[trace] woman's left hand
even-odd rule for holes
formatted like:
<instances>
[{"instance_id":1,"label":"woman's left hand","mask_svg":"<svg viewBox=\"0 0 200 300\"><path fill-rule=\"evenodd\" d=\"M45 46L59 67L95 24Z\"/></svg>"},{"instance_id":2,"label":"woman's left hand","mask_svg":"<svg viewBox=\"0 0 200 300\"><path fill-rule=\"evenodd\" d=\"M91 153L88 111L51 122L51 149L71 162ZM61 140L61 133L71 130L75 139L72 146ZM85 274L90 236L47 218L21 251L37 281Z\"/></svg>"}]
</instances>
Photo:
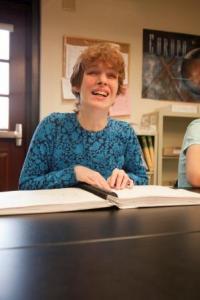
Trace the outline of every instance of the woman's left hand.
<instances>
[{"instance_id":1,"label":"woman's left hand","mask_svg":"<svg viewBox=\"0 0 200 300\"><path fill-rule=\"evenodd\" d=\"M131 188L134 184L133 180L131 180L124 170L115 168L117 169L114 169L111 175L107 180L108 183L111 188L118 189Z\"/></svg>"}]
</instances>

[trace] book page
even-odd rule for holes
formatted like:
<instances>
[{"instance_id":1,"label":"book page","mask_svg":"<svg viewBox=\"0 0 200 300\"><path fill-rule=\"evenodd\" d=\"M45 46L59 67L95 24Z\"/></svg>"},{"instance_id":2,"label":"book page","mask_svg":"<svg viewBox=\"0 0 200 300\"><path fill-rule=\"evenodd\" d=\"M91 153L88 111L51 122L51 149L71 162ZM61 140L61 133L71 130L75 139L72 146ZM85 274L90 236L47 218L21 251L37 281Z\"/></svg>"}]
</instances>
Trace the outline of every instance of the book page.
<instances>
[{"instance_id":1,"label":"book page","mask_svg":"<svg viewBox=\"0 0 200 300\"><path fill-rule=\"evenodd\" d=\"M200 194L182 189L174 189L165 186L149 185L144 186L135 186L131 189L117 190L112 190L117 194L119 198L111 196L106 200L97 196L90 192L77 188L68 188L30 191L20 191L0 192L0 215L19 214L44 213L55 212L71 211L91 209L111 207L111 206L116 205L121 209L128 208L151 207L186 205L200 205Z\"/></svg>"},{"instance_id":2,"label":"book page","mask_svg":"<svg viewBox=\"0 0 200 300\"><path fill-rule=\"evenodd\" d=\"M131 198L135 198L142 197L140 198L147 197L170 197L168 198L175 197L181 198L186 197L190 197L199 198L200 200L200 194L186 190L182 189L174 189L166 186L150 185L136 185L138 186L134 186L130 189L116 190L112 190L117 194L120 199Z\"/></svg>"},{"instance_id":3,"label":"book page","mask_svg":"<svg viewBox=\"0 0 200 300\"><path fill-rule=\"evenodd\" d=\"M149 185L143 186L134 186L130 189L118 190L114 190L117 194L119 198L118 200L119 208L126 208L147 207L166 206L189 205L200 205L200 194L190 191L182 189L173 189L169 187L165 186Z\"/></svg>"},{"instance_id":4,"label":"book page","mask_svg":"<svg viewBox=\"0 0 200 300\"><path fill-rule=\"evenodd\" d=\"M106 200L105 200L89 192L76 188L64 188L60 189L39 190L29 191L22 191L0 192L0 214L4 214L6 211L14 212L19 210L21 214L22 213L31 213L31 211L43 212L54 211L66 211L84 209L89 209L103 207L108 207L113 205Z\"/></svg>"}]
</instances>

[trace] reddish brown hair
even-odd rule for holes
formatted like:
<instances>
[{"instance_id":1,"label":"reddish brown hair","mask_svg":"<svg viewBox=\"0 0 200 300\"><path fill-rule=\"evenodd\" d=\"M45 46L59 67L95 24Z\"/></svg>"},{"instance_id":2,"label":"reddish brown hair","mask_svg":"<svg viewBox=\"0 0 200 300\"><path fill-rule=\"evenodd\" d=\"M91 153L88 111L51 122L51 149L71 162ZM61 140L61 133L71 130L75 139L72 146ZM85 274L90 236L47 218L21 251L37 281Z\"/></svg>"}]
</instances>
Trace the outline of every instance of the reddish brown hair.
<instances>
[{"instance_id":1,"label":"reddish brown hair","mask_svg":"<svg viewBox=\"0 0 200 300\"><path fill-rule=\"evenodd\" d=\"M78 100L80 96L76 89L81 87L84 72L93 64L97 62L100 62L110 67L115 70L118 74L118 89L117 94L124 93L123 81L125 77L125 66L123 57L120 51L119 45L110 43L101 43L95 44L90 46L83 51L78 58L76 64L74 65L73 72L70 79L71 84L72 88L72 92Z\"/></svg>"}]
</instances>

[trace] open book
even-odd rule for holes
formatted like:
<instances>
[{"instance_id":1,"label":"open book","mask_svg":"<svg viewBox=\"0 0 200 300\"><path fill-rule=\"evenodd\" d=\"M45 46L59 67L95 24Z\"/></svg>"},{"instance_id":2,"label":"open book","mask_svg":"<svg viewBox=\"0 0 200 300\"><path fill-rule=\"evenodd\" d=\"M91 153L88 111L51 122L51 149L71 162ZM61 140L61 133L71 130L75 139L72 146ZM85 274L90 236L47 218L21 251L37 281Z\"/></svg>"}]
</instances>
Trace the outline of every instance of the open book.
<instances>
[{"instance_id":1,"label":"open book","mask_svg":"<svg viewBox=\"0 0 200 300\"><path fill-rule=\"evenodd\" d=\"M113 191L118 195L114 196L110 194L104 199L90 192L77 187L47 190L25 191L20 191L0 192L0 215L21 214L46 213L93 209L115 206L121 209L147 207L189 205L200 205L200 194L182 189L174 189L167 187L152 185L148 185L144 186L135 186L131 189L128 189Z\"/></svg>"}]
</instances>

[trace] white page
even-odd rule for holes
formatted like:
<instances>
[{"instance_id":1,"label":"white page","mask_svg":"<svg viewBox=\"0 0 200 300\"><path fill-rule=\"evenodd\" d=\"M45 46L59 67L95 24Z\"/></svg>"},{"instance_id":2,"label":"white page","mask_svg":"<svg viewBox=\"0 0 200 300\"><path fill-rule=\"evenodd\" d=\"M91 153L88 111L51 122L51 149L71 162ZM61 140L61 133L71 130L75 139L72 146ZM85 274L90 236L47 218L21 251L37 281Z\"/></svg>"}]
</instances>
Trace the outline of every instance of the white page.
<instances>
[{"instance_id":1,"label":"white page","mask_svg":"<svg viewBox=\"0 0 200 300\"><path fill-rule=\"evenodd\" d=\"M130 189L116 190L112 190L117 193L119 198L121 199L128 198L149 197L179 197L177 198L190 197L199 198L200 200L200 194L186 190L182 189L174 189L166 186L150 185L142 185L138 186L134 186Z\"/></svg>"},{"instance_id":2,"label":"white page","mask_svg":"<svg viewBox=\"0 0 200 300\"><path fill-rule=\"evenodd\" d=\"M101 203L106 206L110 206L109 202L89 192L76 188L64 188L60 189L39 190L29 191L20 191L0 192L0 209L37 206L52 205L64 205L66 204L71 205L75 204L80 205L78 204L93 203Z\"/></svg>"},{"instance_id":3,"label":"white page","mask_svg":"<svg viewBox=\"0 0 200 300\"><path fill-rule=\"evenodd\" d=\"M186 190L182 189L173 189L169 187L164 186L150 185L144 186L134 186L130 189L119 190L115 191L119 197L118 201L119 205L119 208L127 208L148 207L166 206L189 205L200 205L200 194Z\"/></svg>"}]
</instances>

